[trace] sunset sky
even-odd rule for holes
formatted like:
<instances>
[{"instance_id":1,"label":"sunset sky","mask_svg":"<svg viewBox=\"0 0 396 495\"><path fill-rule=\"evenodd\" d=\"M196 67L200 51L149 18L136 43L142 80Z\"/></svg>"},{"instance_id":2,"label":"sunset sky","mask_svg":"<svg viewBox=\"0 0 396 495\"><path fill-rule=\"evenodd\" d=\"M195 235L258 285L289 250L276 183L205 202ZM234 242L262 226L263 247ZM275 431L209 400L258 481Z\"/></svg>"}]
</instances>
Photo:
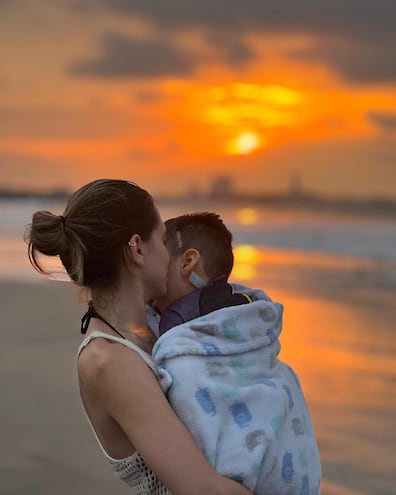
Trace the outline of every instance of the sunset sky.
<instances>
[{"instance_id":1,"label":"sunset sky","mask_svg":"<svg viewBox=\"0 0 396 495\"><path fill-rule=\"evenodd\" d=\"M230 174L238 191L286 191L291 175L298 172L306 190L333 196L396 198L396 2L392 0L0 0L0 188L74 188L98 177L128 178L156 193L178 194L195 187L205 192L215 175Z\"/></svg>"}]
</instances>

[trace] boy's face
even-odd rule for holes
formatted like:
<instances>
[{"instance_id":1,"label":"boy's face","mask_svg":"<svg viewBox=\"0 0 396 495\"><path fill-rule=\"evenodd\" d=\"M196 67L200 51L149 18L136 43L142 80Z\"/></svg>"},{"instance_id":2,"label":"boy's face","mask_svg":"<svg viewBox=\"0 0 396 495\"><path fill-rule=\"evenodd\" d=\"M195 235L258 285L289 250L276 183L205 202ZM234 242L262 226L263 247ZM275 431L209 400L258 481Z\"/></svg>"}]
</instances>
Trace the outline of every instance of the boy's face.
<instances>
[{"instance_id":1,"label":"boy's face","mask_svg":"<svg viewBox=\"0 0 396 495\"><path fill-rule=\"evenodd\" d=\"M169 262L167 280L167 294L155 301L156 305L160 312L163 312L168 306L181 297L191 292L191 284L182 277L182 271L183 255L171 256Z\"/></svg>"}]
</instances>

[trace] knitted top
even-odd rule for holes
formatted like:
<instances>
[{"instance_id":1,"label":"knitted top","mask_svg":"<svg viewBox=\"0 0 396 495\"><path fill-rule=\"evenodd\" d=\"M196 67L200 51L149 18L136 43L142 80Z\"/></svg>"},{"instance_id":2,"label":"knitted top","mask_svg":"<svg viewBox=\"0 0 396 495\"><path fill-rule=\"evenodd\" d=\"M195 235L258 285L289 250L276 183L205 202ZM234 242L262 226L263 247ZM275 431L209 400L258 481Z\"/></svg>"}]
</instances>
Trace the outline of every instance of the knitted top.
<instances>
[{"instance_id":1,"label":"knitted top","mask_svg":"<svg viewBox=\"0 0 396 495\"><path fill-rule=\"evenodd\" d=\"M94 428L87 414L86 416L99 445L103 453L110 463L116 476L127 484L135 495L171 495L171 493L156 476L146 465L144 460L138 452L135 453L123 459L114 459L107 453L102 445ZM81 343L77 355L77 359L81 352L93 339L98 337L117 342L128 347L138 353L152 370L157 375L155 366L150 355L128 340L98 331L94 331Z\"/></svg>"}]
</instances>

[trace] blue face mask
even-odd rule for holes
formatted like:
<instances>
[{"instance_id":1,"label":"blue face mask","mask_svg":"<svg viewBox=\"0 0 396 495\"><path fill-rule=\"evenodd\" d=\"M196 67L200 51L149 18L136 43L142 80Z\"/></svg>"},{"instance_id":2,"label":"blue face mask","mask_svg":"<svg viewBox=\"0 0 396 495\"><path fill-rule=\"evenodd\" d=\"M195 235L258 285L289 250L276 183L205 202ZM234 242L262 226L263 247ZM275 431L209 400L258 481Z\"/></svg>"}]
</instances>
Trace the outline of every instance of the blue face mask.
<instances>
[{"instance_id":1,"label":"blue face mask","mask_svg":"<svg viewBox=\"0 0 396 495\"><path fill-rule=\"evenodd\" d=\"M191 273L189 277L189 281L192 285L198 289L205 287L208 284L202 278L193 271Z\"/></svg>"}]
</instances>

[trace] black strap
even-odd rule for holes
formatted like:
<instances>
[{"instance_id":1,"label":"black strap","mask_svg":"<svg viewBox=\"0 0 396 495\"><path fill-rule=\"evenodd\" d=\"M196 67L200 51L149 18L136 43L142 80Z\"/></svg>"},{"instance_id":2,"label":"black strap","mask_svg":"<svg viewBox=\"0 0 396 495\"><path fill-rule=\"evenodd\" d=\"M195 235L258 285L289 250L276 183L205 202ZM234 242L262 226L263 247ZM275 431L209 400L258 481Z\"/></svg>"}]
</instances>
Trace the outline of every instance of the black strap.
<instances>
[{"instance_id":1,"label":"black strap","mask_svg":"<svg viewBox=\"0 0 396 495\"><path fill-rule=\"evenodd\" d=\"M111 324L96 312L92 302L89 302L88 310L83 316L81 322L81 332L82 334L86 334L91 318L97 318L103 322L122 338L125 339L125 337Z\"/></svg>"}]
</instances>

